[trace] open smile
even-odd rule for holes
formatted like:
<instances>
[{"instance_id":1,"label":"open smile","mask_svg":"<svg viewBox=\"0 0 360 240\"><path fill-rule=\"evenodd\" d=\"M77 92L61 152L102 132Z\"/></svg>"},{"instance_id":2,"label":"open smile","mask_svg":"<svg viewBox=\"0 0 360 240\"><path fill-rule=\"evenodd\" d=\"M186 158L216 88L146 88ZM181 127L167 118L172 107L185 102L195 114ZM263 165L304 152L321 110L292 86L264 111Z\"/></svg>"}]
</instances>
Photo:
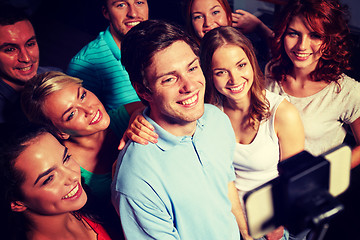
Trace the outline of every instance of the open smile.
<instances>
[{"instance_id":1,"label":"open smile","mask_svg":"<svg viewBox=\"0 0 360 240\"><path fill-rule=\"evenodd\" d=\"M228 87L229 90L234 93L239 93L243 91L245 87L246 82L243 83L237 86L232 87Z\"/></svg>"},{"instance_id":2,"label":"open smile","mask_svg":"<svg viewBox=\"0 0 360 240\"><path fill-rule=\"evenodd\" d=\"M100 119L101 121L103 115L102 114L100 110L98 110L93 118L90 123L90 125L96 124L96 123L100 122Z\"/></svg>"},{"instance_id":3,"label":"open smile","mask_svg":"<svg viewBox=\"0 0 360 240\"><path fill-rule=\"evenodd\" d=\"M178 103L184 106L189 107L190 107L197 104L198 100L198 93L197 93L191 97L186 99L187 100L179 101Z\"/></svg>"},{"instance_id":4,"label":"open smile","mask_svg":"<svg viewBox=\"0 0 360 240\"><path fill-rule=\"evenodd\" d=\"M63 197L61 198L64 199L69 199L69 198L73 199L79 197L81 195L82 189L80 185L80 183L78 183L70 192Z\"/></svg>"}]
</instances>

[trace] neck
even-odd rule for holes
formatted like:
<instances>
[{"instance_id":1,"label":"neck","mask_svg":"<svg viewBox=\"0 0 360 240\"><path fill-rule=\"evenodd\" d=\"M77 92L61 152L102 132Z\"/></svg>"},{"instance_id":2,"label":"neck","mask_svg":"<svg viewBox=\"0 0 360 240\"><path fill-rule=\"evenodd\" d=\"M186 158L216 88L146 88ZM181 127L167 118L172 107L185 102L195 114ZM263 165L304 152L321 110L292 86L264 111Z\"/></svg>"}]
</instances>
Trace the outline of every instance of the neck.
<instances>
[{"instance_id":1,"label":"neck","mask_svg":"<svg viewBox=\"0 0 360 240\"><path fill-rule=\"evenodd\" d=\"M19 81L20 82L13 80L15 81L10 81L3 78L0 80L2 80L16 91L19 92L24 88L24 83L23 83Z\"/></svg>"},{"instance_id":2,"label":"neck","mask_svg":"<svg viewBox=\"0 0 360 240\"><path fill-rule=\"evenodd\" d=\"M68 139L64 141L64 144L67 145L77 146L77 147L89 149L96 149L100 146L102 146L102 144L104 141L107 134L107 130L105 130L90 135L82 136L72 136Z\"/></svg>"},{"instance_id":3,"label":"neck","mask_svg":"<svg viewBox=\"0 0 360 240\"><path fill-rule=\"evenodd\" d=\"M44 215L36 214L31 212L26 214L29 219L31 223L30 229L28 233L29 239L54 239L54 236L58 236L59 238L72 235L71 231L69 226L73 226L79 221L69 212L63 214L51 215Z\"/></svg>"}]
</instances>

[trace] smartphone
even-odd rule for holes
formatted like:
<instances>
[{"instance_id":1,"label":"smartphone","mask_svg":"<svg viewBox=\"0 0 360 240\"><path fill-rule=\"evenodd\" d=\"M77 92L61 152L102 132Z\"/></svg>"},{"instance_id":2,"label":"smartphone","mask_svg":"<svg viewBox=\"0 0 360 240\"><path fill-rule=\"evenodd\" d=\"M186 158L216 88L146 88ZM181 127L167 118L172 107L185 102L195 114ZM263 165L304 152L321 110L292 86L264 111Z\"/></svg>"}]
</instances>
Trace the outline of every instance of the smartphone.
<instances>
[{"instance_id":1,"label":"smartphone","mask_svg":"<svg viewBox=\"0 0 360 240\"><path fill-rule=\"evenodd\" d=\"M244 198L245 208L247 219L249 233L254 239L259 238L274 230L281 225L281 211L279 211L282 207L279 200L280 193L283 189L279 177L278 177L264 184L245 194ZM346 190L350 183L351 157L351 148L343 144L321 155L328 166L329 172L327 175L329 177L327 185L328 187L328 192L334 197L338 196ZM301 160L303 152L297 155L299 156L293 156ZM307 157L309 155L315 159L311 154L307 153ZM285 160L286 161L292 161L292 158ZM303 172L307 174L306 168ZM300 188L302 186L295 186ZM299 189L300 192L303 189Z\"/></svg>"}]
</instances>

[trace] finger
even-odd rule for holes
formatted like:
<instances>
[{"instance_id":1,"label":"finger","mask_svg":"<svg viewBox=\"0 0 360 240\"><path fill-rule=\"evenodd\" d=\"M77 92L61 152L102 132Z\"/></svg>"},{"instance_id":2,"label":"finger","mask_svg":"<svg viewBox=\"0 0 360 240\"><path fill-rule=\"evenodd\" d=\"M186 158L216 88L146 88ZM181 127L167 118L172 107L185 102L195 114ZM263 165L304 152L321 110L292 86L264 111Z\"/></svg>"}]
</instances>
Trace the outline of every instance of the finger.
<instances>
[{"instance_id":1,"label":"finger","mask_svg":"<svg viewBox=\"0 0 360 240\"><path fill-rule=\"evenodd\" d=\"M247 12L241 9L237 9L235 12L238 14L243 15L247 13Z\"/></svg>"},{"instance_id":2,"label":"finger","mask_svg":"<svg viewBox=\"0 0 360 240\"><path fill-rule=\"evenodd\" d=\"M118 148L118 150L122 150L125 146L126 142L124 139L124 137L120 140L120 142ZM125 136L127 135L123 135Z\"/></svg>"},{"instance_id":3,"label":"finger","mask_svg":"<svg viewBox=\"0 0 360 240\"><path fill-rule=\"evenodd\" d=\"M154 127L141 115L137 117L138 122L139 122L143 125L145 126L152 131L154 131Z\"/></svg>"},{"instance_id":4,"label":"finger","mask_svg":"<svg viewBox=\"0 0 360 240\"><path fill-rule=\"evenodd\" d=\"M136 141L137 137L135 140L134 137L135 136L144 139L145 141L149 141L153 143L156 143L157 141L158 135L155 133L146 129L146 131L143 131L143 129L139 130L140 129L132 129L131 133L129 131L128 137L131 139L133 140ZM135 134L133 135L132 136L131 134ZM130 135L131 135L131 138L130 137Z\"/></svg>"},{"instance_id":5,"label":"finger","mask_svg":"<svg viewBox=\"0 0 360 240\"><path fill-rule=\"evenodd\" d=\"M148 135L153 138L158 138L158 135L152 130L148 128L150 127L146 126L142 125L144 124L136 123L134 122L130 127L131 131L135 132L134 133L139 135L139 134L143 133L147 134L144 136Z\"/></svg>"},{"instance_id":6,"label":"finger","mask_svg":"<svg viewBox=\"0 0 360 240\"><path fill-rule=\"evenodd\" d=\"M131 132L130 131L129 135L128 135L131 140L138 143L143 145L147 145L149 141L144 138L137 135Z\"/></svg>"}]
</instances>

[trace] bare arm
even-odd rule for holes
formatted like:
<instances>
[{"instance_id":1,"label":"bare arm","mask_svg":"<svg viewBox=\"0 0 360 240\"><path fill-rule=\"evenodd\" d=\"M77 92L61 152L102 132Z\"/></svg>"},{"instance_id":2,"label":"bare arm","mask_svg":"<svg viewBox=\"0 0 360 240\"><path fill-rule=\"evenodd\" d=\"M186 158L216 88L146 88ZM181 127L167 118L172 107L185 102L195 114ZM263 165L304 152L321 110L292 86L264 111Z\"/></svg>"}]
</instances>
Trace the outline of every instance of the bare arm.
<instances>
[{"instance_id":1,"label":"bare arm","mask_svg":"<svg viewBox=\"0 0 360 240\"><path fill-rule=\"evenodd\" d=\"M283 100L280 104L275 114L275 130L277 134L279 140L280 152L280 161L290 157L304 150L305 137L303 125L299 114L297 109L290 103L287 100Z\"/></svg>"},{"instance_id":2,"label":"bare arm","mask_svg":"<svg viewBox=\"0 0 360 240\"><path fill-rule=\"evenodd\" d=\"M353 168L359 165L360 163L360 118L358 118L350 125L355 139L356 141L356 147L352 149L352 155L351 164L351 168Z\"/></svg>"},{"instance_id":3,"label":"bare arm","mask_svg":"<svg viewBox=\"0 0 360 240\"><path fill-rule=\"evenodd\" d=\"M228 187L228 198L229 198L232 205L232 209L231 210L235 217L240 231L242 236L245 240L252 240L253 238L248 235L248 230L246 220L244 215L236 188L234 182L229 182Z\"/></svg>"},{"instance_id":4,"label":"bare arm","mask_svg":"<svg viewBox=\"0 0 360 240\"><path fill-rule=\"evenodd\" d=\"M247 33L256 32L263 37L267 38L267 40L269 44L274 35L273 31L268 27L259 19L254 15L246 11L239 9L232 14L232 22L233 20L232 26L240 29L243 33Z\"/></svg>"}]
</instances>

